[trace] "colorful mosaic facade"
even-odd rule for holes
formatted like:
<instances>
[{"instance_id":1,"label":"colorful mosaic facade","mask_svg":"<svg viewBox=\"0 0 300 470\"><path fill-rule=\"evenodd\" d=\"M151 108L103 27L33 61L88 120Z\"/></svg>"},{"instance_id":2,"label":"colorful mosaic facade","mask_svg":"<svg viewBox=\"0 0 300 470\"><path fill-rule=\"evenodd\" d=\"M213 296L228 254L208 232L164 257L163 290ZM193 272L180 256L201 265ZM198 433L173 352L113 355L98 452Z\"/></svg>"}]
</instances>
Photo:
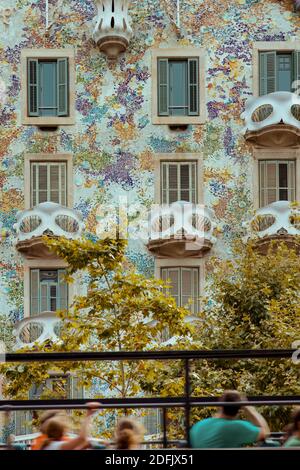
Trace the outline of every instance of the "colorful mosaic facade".
<instances>
[{"instance_id":1,"label":"colorful mosaic facade","mask_svg":"<svg viewBox=\"0 0 300 470\"><path fill-rule=\"evenodd\" d=\"M49 28L46 29L45 0L3 0L0 7L0 136L0 199L1 267L0 283L1 315L11 315L16 320L23 318L23 260L15 248L15 234L13 230L17 211L24 209L24 153L72 153L74 169L74 208L80 211L86 223L87 232L95 234L97 208L99 204L112 204L125 194L131 202L150 207L154 197L154 162L156 153L202 153L204 161L204 197L206 206L212 209L222 232L214 248L215 252L221 255L229 250L233 239L242 234L242 224L252 212L252 148L244 140L242 115L247 98L252 95L252 46L255 41L292 41L299 39L300 15L295 11L293 0L181 0L181 28L176 27L176 0L137 0L130 2L130 12L133 35L126 53L120 56L116 64L109 64L92 39L93 23L96 13L94 0L49 0ZM75 48L76 78L76 125L59 127L55 132L40 131L36 126L21 126L20 69L20 56L22 48L59 48L70 47ZM167 125L153 125L151 118L151 49L162 47L192 47L204 47L206 55L206 96L207 118L205 124L188 126L187 130L171 131ZM129 244L129 258L140 272L153 274L154 260L142 243Z\"/></svg>"}]
</instances>

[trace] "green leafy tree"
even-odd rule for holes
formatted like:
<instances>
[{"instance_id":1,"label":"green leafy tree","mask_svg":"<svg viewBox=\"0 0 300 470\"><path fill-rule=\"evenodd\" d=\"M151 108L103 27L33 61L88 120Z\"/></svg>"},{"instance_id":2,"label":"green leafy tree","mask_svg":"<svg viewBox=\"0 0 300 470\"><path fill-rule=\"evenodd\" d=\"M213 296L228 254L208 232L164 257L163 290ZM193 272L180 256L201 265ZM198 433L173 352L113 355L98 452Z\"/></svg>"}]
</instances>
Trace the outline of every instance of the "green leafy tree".
<instances>
[{"instance_id":1,"label":"green leafy tree","mask_svg":"<svg viewBox=\"0 0 300 470\"><path fill-rule=\"evenodd\" d=\"M86 292L78 294L68 310L58 312L61 319L61 342L55 344L49 341L42 345L38 344L34 349L48 351L136 351L161 349L163 340L167 332L168 336L176 338L175 348L181 348L187 338L191 338L191 327L184 321L189 312L185 309L177 307L175 300L164 292L168 286L156 279L146 277L133 271L125 257L126 241L119 239L106 239L95 242L88 240L70 240L63 238L48 238L44 241L58 256L66 261L68 266L66 278L70 284L78 274L84 275L88 283ZM100 391L98 396L108 394L119 397L136 396L142 392L141 381L154 379L152 366L143 361L96 362L47 364L49 363L12 364L2 366L6 377L5 393L13 398L26 398L32 385L42 384L49 376L49 371L59 373L72 373L79 377L82 385L88 388L96 382L100 388L105 386L105 393ZM51 395L48 389L43 393L48 399Z\"/></svg>"},{"instance_id":2,"label":"green leafy tree","mask_svg":"<svg viewBox=\"0 0 300 470\"><path fill-rule=\"evenodd\" d=\"M285 349L292 348L292 343L300 338L300 274L299 253L282 243L270 245L268 252L264 255L256 248L253 242L245 244L238 241L229 260L211 259L209 267L210 275L210 295L202 299L202 309L196 333L200 349ZM300 395L300 367L293 363L291 358L281 360L245 360L193 361L191 370L193 396L220 396L225 389L237 389L251 396ZM286 407L263 407L261 411L269 421L273 430L280 430L290 420L290 409ZM173 369L173 374L168 376L162 372L160 381L156 379L156 387L160 384L166 394L170 393L167 385L176 379L179 384L182 377L182 371ZM193 409L193 419L195 420L211 415L212 409ZM180 393L184 392L182 382ZM152 384L146 384L151 390Z\"/></svg>"}]
</instances>

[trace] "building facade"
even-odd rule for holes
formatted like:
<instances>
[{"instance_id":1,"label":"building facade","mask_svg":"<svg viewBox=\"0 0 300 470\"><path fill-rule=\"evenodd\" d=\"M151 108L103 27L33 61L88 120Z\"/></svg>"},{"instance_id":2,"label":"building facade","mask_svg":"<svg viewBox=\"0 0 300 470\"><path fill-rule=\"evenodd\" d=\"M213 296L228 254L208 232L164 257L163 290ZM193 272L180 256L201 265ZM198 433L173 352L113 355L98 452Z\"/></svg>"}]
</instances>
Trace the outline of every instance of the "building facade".
<instances>
[{"instance_id":1,"label":"building facade","mask_svg":"<svg viewBox=\"0 0 300 470\"><path fill-rule=\"evenodd\" d=\"M199 294L205 290L205 265L211 255L229 256L232 242L245 234L244 224L258 208L267 219L260 229L262 238L299 230L289 224L289 202L300 200L300 99L296 93L300 86L300 18L297 2L290 0L134 0L3 0L0 7L0 54L1 140L0 187L1 272L0 281L1 315L19 324L18 346L25 345L32 316L46 325L51 334L55 334L55 310L66 307L74 293L63 283L64 263L50 256L39 238L45 232L76 237L82 234L99 235L111 210L125 200L134 222L138 206L148 211L154 204L165 205L152 213L150 239L129 239L128 258L138 272L171 280L173 294L180 306L191 300L191 312L197 313ZM38 338L46 331L40 325L30 332Z\"/></svg>"}]
</instances>

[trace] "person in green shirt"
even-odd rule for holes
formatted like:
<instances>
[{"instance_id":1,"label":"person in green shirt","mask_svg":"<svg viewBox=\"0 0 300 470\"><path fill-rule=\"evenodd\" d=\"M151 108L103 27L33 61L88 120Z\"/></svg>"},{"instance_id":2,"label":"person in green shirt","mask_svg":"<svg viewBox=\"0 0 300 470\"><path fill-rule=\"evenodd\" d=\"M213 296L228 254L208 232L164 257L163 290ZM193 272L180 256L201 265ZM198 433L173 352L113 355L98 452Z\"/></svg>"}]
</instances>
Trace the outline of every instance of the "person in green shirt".
<instances>
[{"instance_id":1,"label":"person in green shirt","mask_svg":"<svg viewBox=\"0 0 300 470\"><path fill-rule=\"evenodd\" d=\"M292 434L287 440L284 445L284 447L290 448L291 447L300 447L300 408L296 408L296 409L293 415Z\"/></svg>"},{"instance_id":2,"label":"person in green shirt","mask_svg":"<svg viewBox=\"0 0 300 470\"><path fill-rule=\"evenodd\" d=\"M226 391L219 401L229 403L220 408L216 416L198 422L191 428L190 435L192 448L239 448L246 445L250 445L259 441L266 439L270 433L268 425L264 418L256 410L253 406L244 406L243 410L248 420L241 420L238 416L241 407L238 403L245 400L241 398L240 394L236 391Z\"/></svg>"}]
</instances>

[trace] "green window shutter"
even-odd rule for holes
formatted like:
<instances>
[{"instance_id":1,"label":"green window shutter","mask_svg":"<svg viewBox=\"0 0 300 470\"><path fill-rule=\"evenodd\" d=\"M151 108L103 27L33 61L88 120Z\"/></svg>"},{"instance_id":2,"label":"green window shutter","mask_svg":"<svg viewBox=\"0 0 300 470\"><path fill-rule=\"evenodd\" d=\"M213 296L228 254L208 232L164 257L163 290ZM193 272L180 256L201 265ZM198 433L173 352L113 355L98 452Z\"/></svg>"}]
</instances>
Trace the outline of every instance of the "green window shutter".
<instances>
[{"instance_id":1,"label":"green window shutter","mask_svg":"<svg viewBox=\"0 0 300 470\"><path fill-rule=\"evenodd\" d=\"M160 58L162 59L158 59L158 114L164 116L169 116L169 70L168 59L164 59Z\"/></svg>"},{"instance_id":2,"label":"green window shutter","mask_svg":"<svg viewBox=\"0 0 300 470\"><path fill-rule=\"evenodd\" d=\"M68 58L57 59L57 94L58 112L58 116L67 116L68 114Z\"/></svg>"},{"instance_id":3,"label":"green window shutter","mask_svg":"<svg viewBox=\"0 0 300 470\"><path fill-rule=\"evenodd\" d=\"M30 312L31 317L40 313L40 308L39 287L39 269L31 269L30 274L30 303L31 305Z\"/></svg>"},{"instance_id":4,"label":"green window shutter","mask_svg":"<svg viewBox=\"0 0 300 470\"><path fill-rule=\"evenodd\" d=\"M58 309L63 309L61 310L67 309L68 305L68 285L64 279L65 274L66 276L66 272L64 269L60 269L59 271L58 269L58 301L57 303Z\"/></svg>"},{"instance_id":5,"label":"green window shutter","mask_svg":"<svg viewBox=\"0 0 300 470\"><path fill-rule=\"evenodd\" d=\"M188 115L199 115L199 62L197 58L189 58L188 61Z\"/></svg>"},{"instance_id":6,"label":"green window shutter","mask_svg":"<svg viewBox=\"0 0 300 470\"><path fill-rule=\"evenodd\" d=\"M293 91L298 92L296 91L300 89L300 51L294 51L293 54L293 81L299 81L299 83L297 84L293 84L296 86L293 86Z\"/></svg>"},{"instance_id":7,"label":"green window shutter","mask_svg":"<svg viewBox=\"0 0 300 470\"><path fill-rule=\"evenodd\" d=\"M260 91L260 95L268 94L277 91L277 70L276 51L271 51L269 52L261 52L259 55L259 69Z\"/></svg>"},{"instance_id":8,"label":"green window shutter","mask_svg":"<svg viewBox=\"0 0 300 470\"><path fill-rule=\"evenodd\" d=\"M28 77L27 79L28 91L28 95L27 99L28 103L28 116L39 116L39 64L37 59L28 59L27 64L27 73Z\"/></svg>"}]
</instances>

